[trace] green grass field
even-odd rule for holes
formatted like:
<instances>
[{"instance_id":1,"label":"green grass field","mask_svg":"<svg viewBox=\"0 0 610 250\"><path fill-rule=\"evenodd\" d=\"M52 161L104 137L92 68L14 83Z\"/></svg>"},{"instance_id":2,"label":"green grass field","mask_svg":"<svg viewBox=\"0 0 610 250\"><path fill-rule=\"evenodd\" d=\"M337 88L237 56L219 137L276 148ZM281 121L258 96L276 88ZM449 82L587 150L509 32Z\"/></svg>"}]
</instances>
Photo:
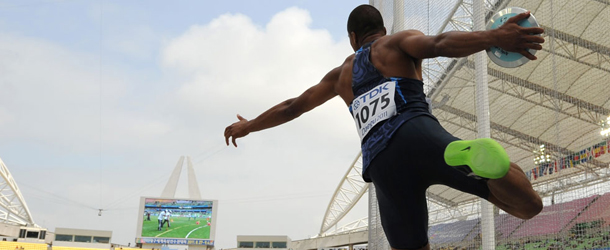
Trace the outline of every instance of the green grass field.
<instances>
[{"instance_id":1,"label":"green grass field","mask_svg":"<svg viewBox=\"0 0 610 250\"><path fill-rule=\"evenodd\" d=\"M163 227L162 231L158 231L158 220L155 218L151 218L151 221L144 220L142 230L142 237L149 237L172 238L185 238L190 233L188 239L210 239L210 229L205 218L198 218L195 220L188 220L188 218L176 217L172 217L171 227L167 229L167 222ZM196 223L198 220L200 223L198 226Z\"/></svg>"}]
</instances>

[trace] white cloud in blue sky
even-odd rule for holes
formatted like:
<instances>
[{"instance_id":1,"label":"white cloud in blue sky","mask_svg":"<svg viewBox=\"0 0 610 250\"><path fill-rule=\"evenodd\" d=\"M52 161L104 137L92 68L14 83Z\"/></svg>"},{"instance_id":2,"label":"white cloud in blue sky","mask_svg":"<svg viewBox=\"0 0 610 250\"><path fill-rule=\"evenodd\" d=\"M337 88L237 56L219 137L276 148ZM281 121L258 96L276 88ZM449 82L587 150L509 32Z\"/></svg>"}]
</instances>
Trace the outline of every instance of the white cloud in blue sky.
<instances>
[{"instance_id":1,"label":"white cloud in blue sky","mask_svg":"<svg viewBox=\"0 0 610 250\"><path fill-rule=\"evenodd\" d=\"M195 163L202 196L220 200L217 234L217 248L235 247L235 235L262 234L285 235L298 239L316 234L332 193L359 149L358 138L344 103L337 99L285 126L253 134L239 141L240 148L224 148L223 128L236 120L236 112L251 119L272 105L299 94L352 53L344 29L348 12L359 4L351 1L323 2L278 1L264 2L244 1L236 3L190 1L173 4L163 1L142 2L136 1L85 1L0 1L0 155L19 184L37 223L50 229L61 227L113 230L116 243L133 242L136 228L138 197L159 195L180 155L191 155ZM177 197L186 196L186 187L179 187ZM95 208L109 209L100 217Z\"/></svg>"}]
</instances>

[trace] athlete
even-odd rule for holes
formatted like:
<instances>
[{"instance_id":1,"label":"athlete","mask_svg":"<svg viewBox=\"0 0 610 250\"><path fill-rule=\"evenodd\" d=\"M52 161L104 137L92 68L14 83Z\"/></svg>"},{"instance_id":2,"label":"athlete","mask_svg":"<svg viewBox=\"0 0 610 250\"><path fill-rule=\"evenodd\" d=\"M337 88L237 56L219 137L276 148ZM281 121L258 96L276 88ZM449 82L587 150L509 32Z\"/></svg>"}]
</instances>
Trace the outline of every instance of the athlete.
<instances>
[{"instance_id":1,"label":"athlete","mask_svg":"<svg viewBox=\"0 0 610 250\"><path fill-rule=\"evenodd\" d=\"M226 145L231 141L236 148L236 139L257 131L273 127L287 122L339 95L347 105L355 121L361 141L363 160L363 179L375 185L383 228L390 244L393 249L429 249L427 233L428 225L428 216L425 192L430 185L441 184L484 198L510 214L523 219L530 219L542 210L542 201L519 166L510 161L505 151L496 141L486 138L464 141L449 134L429 111L423 90L422 73L422 59L442 56L447 57L464 57L494 46L518 53L532 60L537 58L526 49L541 50L544 39L538 35L545 31L540 28L522 28L516 23L529 17L529 12L516 15L496 30L469 32L449 32L434 36L427 36L416 30L408 30L387 36L380 11L369 5L361 5L353 10L349 17L347 27L351 45L355 52L340 65L325 75L321 81L297 97L285 101L269 109L250 121L237 114L238 121L227 127L224 133Z\"/></svg>"},{"instance_id":2,"label":"athlete","mask_svg":"<svg viewBox=\"0 0 610 250\"><path fill-rule=\"evenodd\" d=\"M164 223L165 216L166 214L164 210L163 210L159 213L158 218L158 231L161 231L163 227Z\"/></svg>"},{"instance_id":3,"label":"athlete","mask_svg":"<svg viewBox=\"0 0 610 250\"><path fill-rule=\"evenodd\" d=\"M171 214L170 210L165 210L165 217L164 219L161 227L163 227L163 225L166 221L167 223L167 228L170 228Z\"/></svg>"}]
</instances>

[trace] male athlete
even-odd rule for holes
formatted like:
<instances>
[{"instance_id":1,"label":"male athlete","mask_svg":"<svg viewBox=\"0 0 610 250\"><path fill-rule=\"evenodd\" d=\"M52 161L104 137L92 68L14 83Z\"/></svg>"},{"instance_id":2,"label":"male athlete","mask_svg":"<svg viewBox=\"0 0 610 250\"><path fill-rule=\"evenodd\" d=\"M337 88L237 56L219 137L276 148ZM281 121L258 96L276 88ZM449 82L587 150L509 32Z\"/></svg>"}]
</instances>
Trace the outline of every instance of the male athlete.
<instances>
[{"instance_id":1,"label":"male athlete","mask_svg":"<svg viewBox=\"0 0 610 250\"><path fill-rule=\"evenodd\" d=\"M165 210L163 210L159 213L158 218L158 231L161 231L163 227L164 223L165 215L166 215Z\"/></svg>"},{"instance_id":2,"label":"male athlete","mask_svg":"<svg viewBox=\"0 0 610 250\"><path fill-rule=\"evenodd\" d=\"M429 249L427 234L428 218L425 191L432 184L442 184L484 198L510 214L523 219L530 219L541 211L543 203L518 165L511 163L503 148L495 141L487 138L465 141L453 136L443 129L434 116L430 114L423 90L422 73L422 59L437 57L463 57L496 46L512 52L517 52L532 60L536 59L527 49L541 50L544 39L536 34L544 33L542 28L522 28L516 23L529 17L529 12L517 15L496 30L469 32L449 32L434 36L427 36L416 30L408 30L387 36L381 14L371 5L361 5L353 10L349 17L347 26L351 45L356 53L349 56L343 64L333 69L317 84L295 98L289 99L271 108L251 121L237 115L238 121L227 127L224 133L226 143L232 142L236 147L236 139L257 131L277 126L293 119L338 95L344 100L353 116L360 136L363 156L363 179L375 185L383 227L392 249Z\"/></svg>"},{"instance_id":3,"label":"male athlete","mask_svg":"<svg viewBox=\"0 0 610 250\"><path fill-rule=\"evenodd\" d=\"M166 221L167 223L167 228L170 228L171 227L170 223L171 219L171 214L170 210L165 210L165 217L161 226L161 228Z\"/></svg>"}]
</instances>

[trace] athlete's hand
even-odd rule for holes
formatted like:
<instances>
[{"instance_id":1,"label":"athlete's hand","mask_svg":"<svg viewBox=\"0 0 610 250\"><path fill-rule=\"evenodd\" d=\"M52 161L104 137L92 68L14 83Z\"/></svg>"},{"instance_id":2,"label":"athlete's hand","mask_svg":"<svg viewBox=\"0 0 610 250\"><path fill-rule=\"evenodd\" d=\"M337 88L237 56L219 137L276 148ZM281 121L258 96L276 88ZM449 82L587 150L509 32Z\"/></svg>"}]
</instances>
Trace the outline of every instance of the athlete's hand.
<instances>
[{"instance_id":1,"label":"athlete's hand","mask_svg":"<svg viewBox=\"0 0 610 250\"><path fill-rule=\"evenodd\" d=\"M249 134L249 131L247 131L247 126L248 120L237 114L238 121L234 123L227 127L226 128L224 133L225 139L227 146L229 146L229 139L232 138L232 142L235 147L237 147L236 140L238 138L243 137Z\"/></svg>"},{"instance_id":2,"label":"athlete's hand","mask_svg":"<svg viewBox=\"0 0 610 250\"><path fill-rule=\"evenodd\" d=\"M537 58L528 52L528 49L541 50L542 46L539 44L544 42L544 38L538 35L543 33L544 29L537 27L530 27L528 28L519 26L518 22L530 17L530 11L519 14L509 19L499 28L493 31L497 40L497 46L507 51L520 53L522 55L531 60L535 60Z\"/></svg>"}]
</instances>

